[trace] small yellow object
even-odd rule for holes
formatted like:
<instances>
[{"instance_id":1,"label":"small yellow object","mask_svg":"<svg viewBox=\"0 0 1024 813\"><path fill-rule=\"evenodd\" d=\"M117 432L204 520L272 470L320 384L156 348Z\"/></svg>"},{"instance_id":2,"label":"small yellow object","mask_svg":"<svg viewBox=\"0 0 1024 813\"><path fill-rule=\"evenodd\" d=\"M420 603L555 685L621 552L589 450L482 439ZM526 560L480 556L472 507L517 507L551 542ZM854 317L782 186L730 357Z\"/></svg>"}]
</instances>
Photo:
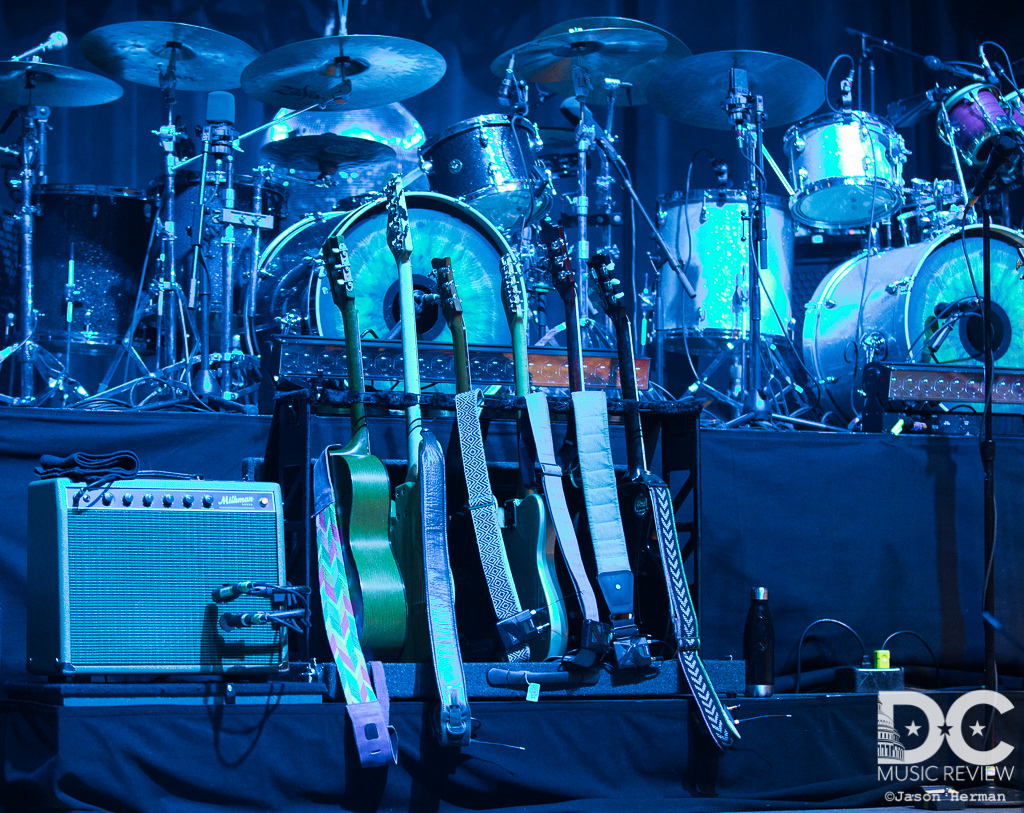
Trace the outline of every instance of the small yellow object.
<instances>
[{"instance_id":1,"label":"small yellow object","mask_svg":"<svg viewBox=\"0 0 1024 813\"><path fill-rule=\"evenodd\" d=\"M877 669L890 669L890 654L889 650L875 650L873 654L874 668Z\"/></svg>"}]
</instances>

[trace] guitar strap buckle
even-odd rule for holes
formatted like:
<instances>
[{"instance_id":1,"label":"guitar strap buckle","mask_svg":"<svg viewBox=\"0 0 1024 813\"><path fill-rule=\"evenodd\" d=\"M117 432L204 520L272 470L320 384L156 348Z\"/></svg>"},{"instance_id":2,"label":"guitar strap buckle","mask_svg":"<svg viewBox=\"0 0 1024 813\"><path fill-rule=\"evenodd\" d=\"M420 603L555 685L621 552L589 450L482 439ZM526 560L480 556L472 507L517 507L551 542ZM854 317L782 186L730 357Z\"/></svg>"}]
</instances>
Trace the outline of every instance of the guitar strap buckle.
<instances>
[{"instance_id":1,"label":"guitar strap buckle","mask_svg":"<svg viewBox=\"0 0 1024 813\"><path fill-rule=\"evenodd\" d=\"M457 691L452 690L450 694L450 702L441 704L438 711L437 723L438 727L438 741L441 746L461 747L468 746L471 740L472 722L468 705L459 701Z\"/></svg>"},{"instance_id":2,"label":"guitar strap buckle","mask_svg":"<svg viewBox=\"0 0 1024 813\"><path fill-rule=\"evenodd\" d=\"M612 620L612 645L618 669L641 669L650 666L653 660L650 653L649 640L646 636L641 635L632 614L624 618Z\"/></svg>"},{"instance_id":3,"label":"guitar strap buckle","mask_svg":"<svg viewBox=\"0 0 1024 813\"><path fill-rule=\"evenodd\" d=\"M526 610L497 623L497 628L501 642L506 651L527 645L532 640L541 635L551 624L545 622L539 625L535 621L538 610Z\"/></svg>"}]
</instances>

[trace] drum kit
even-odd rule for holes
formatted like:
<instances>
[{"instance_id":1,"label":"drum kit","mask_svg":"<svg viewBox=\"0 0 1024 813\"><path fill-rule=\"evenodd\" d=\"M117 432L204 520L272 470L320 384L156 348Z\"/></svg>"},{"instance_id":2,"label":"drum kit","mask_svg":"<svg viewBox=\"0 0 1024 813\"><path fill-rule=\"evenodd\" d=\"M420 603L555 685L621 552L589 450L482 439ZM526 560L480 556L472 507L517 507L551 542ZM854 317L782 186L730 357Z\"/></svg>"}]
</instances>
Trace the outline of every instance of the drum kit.
<instances>
[{"instance_id":1,"label":"drum kit","mask_svg":"<svg viewBox=\"0 0 1024 813\"><path fill-rule=\"evenodd\" d=\"M549 269L545 249L558 199L555 178L571 183L572 252L584 304L590 226L598 226L601 249L615 253L613 186L625 189L659 245L654 282L635 298L665 380L665 350L683 346L699 390L731 409L732 424L775 417L800 425L801 391L776 346L786 343L838 422L856 420L858 377L868 360L977 360L977 280L982 242L970 216L964 168L992 168L1004 185L1017 184L1024 172L1016 142L1024 138L1024 101L1015 89L1005 94L986 60L984 76L939 62L940 69L977 80L960 89L938 87L882 116L852 107L852 74L843 81L841 106L826 98L827 79L800 61L770 52L732 50L694 55L679 38L651 24L617 17L589 17L563 22L495 58L491 65L504 113L471 117L424 139L406 183L423 176L430 189L407 196L413 237L418 331L424 341L446 337L427 260L446 255L466 274L460 293L478 344L509 343L500 297L500 260L514 251L526 265L536 335L549 342L544 303ZM386 215L379 194L348 198L283 228L288 196L277 169L327 185L337 176L378 177L381 166L399 166L407 145L334 132L326 121L341 111L389 111L438 83L446 68L442 55L422 43L386 36L341 34L293 43L262 55L231 35L181 23L135 22L106 26L84 36L85 58L113 77L163 90L166 122L154 131L165 158L164 172L147 191L49 184L45 173L48 107L106 104L121 96L121 86L105 76L38 61L38 52L65 45L56 39L0 65L0 101L19 107L24 127L19 151L2 159L17 166L17 319L0 360L15 354L21 377L7 403L104 403L124 395L130 406L185 404L251 411L261 342L276 332L340 337L341 321L318 259L326 237L340 232L349 247L361 324L381 339L398 335L397 283L385 240ZM667 117L696 127L734 131L747 172L738 187L718 165L719 187L663 194L654 219L644 209L613 136L616 109L646 104ZM806 308L802 354L794 345L791 291L795 232L796 228L864 232L866 249L825 276ZM1016 303L1024 237L1003 226L993 231L993 288L1001 329L1000 364L1024 367ZM898 130L934 115L937 135L954 157L957 179L902 182L908 151ZM174 109L178 90L210 93L201 152L186 156ZM242 135L234 129L233 88L282 111L271 121ZM529 85L565 97L560 108L575 127L539 127L529 116ZM272 132L258 152L263 165L249 175L234 174L234 156L250 136ZM70 375L80 356L102 355L107 370L92 393ZM790 171L784 174L765 146L764 129L788 124L782 143ZM766 165L779 178L789 198L767 193ZM713 360L699 375L690 356L692 342ZM712 385L713 372L728 369L728 387ZM602 341L601 325L586 318L592 342ZM123 359L125 384L110 386ZM904 245L892 243L893 223ZM827 99L831 112L815 115Z\"/></svg>"}]
</instances>

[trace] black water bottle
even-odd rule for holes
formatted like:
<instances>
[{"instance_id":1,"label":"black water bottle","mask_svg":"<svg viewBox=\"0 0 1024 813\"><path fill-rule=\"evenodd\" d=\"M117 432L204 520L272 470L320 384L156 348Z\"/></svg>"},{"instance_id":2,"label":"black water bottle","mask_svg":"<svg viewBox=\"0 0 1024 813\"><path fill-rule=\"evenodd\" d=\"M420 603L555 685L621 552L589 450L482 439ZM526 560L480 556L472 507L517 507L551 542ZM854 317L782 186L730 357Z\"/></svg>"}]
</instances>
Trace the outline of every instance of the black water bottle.
<instances>
[{"instance_id":1,"label":"black water bottle","mask_svg":"<svg viewBox=\"0 0 1024 813\"><path fill-rule=\"evenodd\" d=\"M747 697L768 697L773 694L774 678L774 633L768 601L767 589L762 587L752 588L751 604L747 617L744 630L743 652L746 670L745 693Z\"/></svg>"}]
</instances>

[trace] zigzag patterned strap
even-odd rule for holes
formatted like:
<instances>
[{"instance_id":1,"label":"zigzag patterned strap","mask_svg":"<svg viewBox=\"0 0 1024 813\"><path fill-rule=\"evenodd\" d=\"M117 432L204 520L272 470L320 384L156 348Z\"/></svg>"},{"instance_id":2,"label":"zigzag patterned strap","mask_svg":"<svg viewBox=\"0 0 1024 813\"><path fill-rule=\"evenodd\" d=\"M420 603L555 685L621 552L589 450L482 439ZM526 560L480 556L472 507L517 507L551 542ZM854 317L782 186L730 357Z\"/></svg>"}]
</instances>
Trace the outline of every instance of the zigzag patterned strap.
<instances>
[{"instance_id":1,"label":"zigzag patterned strap","mask_svg":"<svg viewBox=\"0 0 1024 813\"><path fill-rule=\"evenodd\" d=\"M346 699L346 708L352 724L361 765L365 767L383 766L391 762L398 763L394 729L388 724L388 700L383 670L374 669L380 696L375 693L360 644L350 593L341 532L338 526L328 455L331 447L327 447L314 464L314 506L318 554L320 591L327 637L338 668L338 677Z\"/></svg>"},{"instance_id":2,"label":"zigzag patterned strap","mask_svg":"<svg viewBox=\"0 0 1024 813\"><path fill-rule=\"evenodd\" d=\"M470 745L472 728L463 664L459 647L454 606L453 581L448 554L446 526L447 520L445 485L444 457L437 439L431 432L424 430L418 456L427 613L435 677L441 703L437 728L439 744L443 746L461 747Z\"/></svg>"},{"instance_id":3,"label":"zigzag patterned strap","mask_svg":"<svg viewBox=\"0 0 1024 813\"><path fill-rule=\"evenodd\" d=\"M498 631L509 662L523 662L529 659L528 639L539 633L532 623L532 613L523 613L496 516L498 508L490 483L484 449L480 420L483 395L479 388L455 395L457 430L472 522L485 579L495 612L499 622Z\"/></svg>"},{"instance_id":4,"label":"zigzag patterned strap","mask_svg":"<svg viewBox=\"0 0 1024 813\"><path fill-rule=\"evenodd\" d=\"M670 490L665 482L648 472L643 479L651 495L654 509L654 526L658 541L669 597L671 613L677 644L679 661L709 732L718 746L724 749L740 737L731 717L724 708L710 681L699 653L700 640L697 621L687 583L676 529L674 509Z\"/></svg>"}]
</instances>

